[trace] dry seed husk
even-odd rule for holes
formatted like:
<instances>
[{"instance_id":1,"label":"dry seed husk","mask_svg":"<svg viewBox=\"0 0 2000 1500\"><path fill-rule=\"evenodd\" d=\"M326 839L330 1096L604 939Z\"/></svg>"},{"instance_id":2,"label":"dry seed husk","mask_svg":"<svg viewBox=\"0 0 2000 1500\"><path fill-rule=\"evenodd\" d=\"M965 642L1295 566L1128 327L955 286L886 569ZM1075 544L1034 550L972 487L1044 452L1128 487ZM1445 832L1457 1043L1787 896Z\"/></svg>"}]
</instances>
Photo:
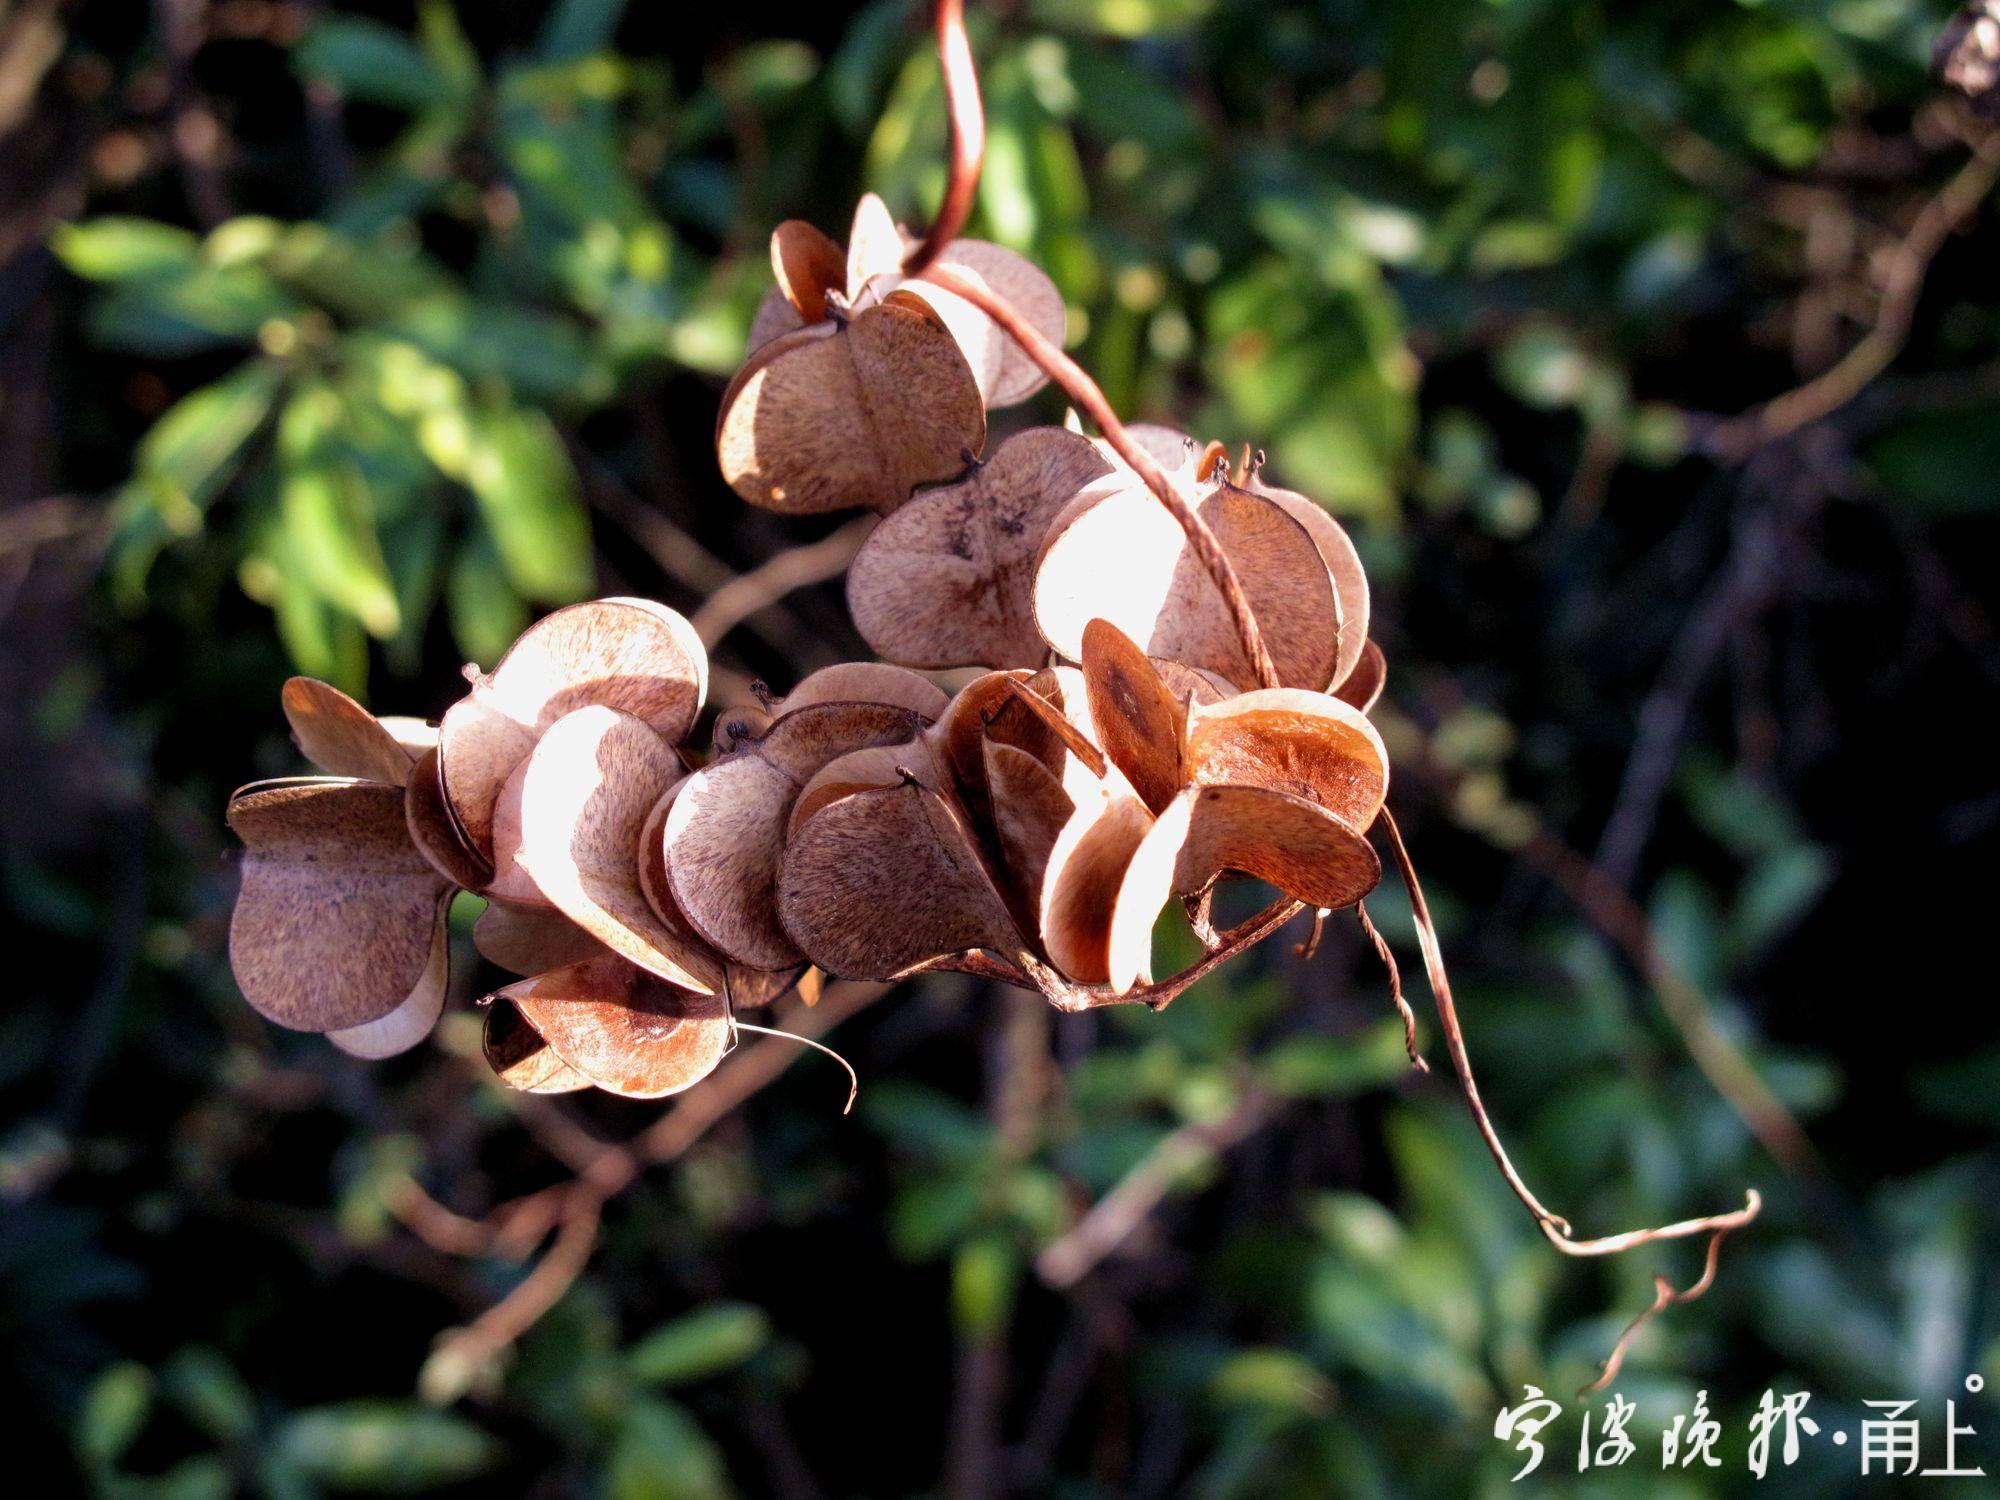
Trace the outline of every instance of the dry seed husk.
<instances>
[{"instance_id":1,"label":"dry seed husk","mask_svg":"<svg viewBox=\"0 0 2000 1500\"><path fill-rule=\"evenodd\" d=\"M640 837L638 879L646 900L663 923L694 946L707 946L680 910L667 877L665 857L665 822L676 798L689 779L685 777L665 792L648 816ZM719 955L714 956L722 969L725 992L733 1006L750 1007L769 1004L785 992L797 978L798 968L774 971L752 968Z\"/></svg>"},{"instance_id":2,"label":"dry seed husk","mask_svg":"<svg viewBox=\"0 0 2000 1500\"><path fill-rule=\"evenodd\" d=\"M523 787L520 861L545 897L583 930L625 959L678 986L710 995L720 986L720 966L706 950L663 924L646 899L639 882L640 837L649 813L683 771L677 756L644 722L611 708L592 705L565 716L547 730L535 748Z\"/></svg>"},{"instance_id":3,"label":"dry seed husk","mask_svg":"<svg viewBox=\"0 0 2000 1500\"><path fill-rule=\"evenodd\" d=\"M496 998L511 1001L557 1057L596 1087L630 1098L656 1098L678 1093L711 1073L728 1049L730 1030L726 1005L719 996L694 994L614 956L589 960L499 990Z\"/></svg>"},{"instance_id":4,"label":"dry seed husk","mask_svg":"<svg viewBox=\"0 0 2000 1500\"><path fill-rule=\"evenodd\" d=\"M378 1061L414 1048L433 1031L441 1015L449 984L448 900L438 906L430 955L421 981L399 1005L388 1014L357 1026L327 1033L328 1040L343 1051L360 1058Z\"/></svg>"},{"instance_id":5,"label":"dry seed husk","mask_svg":"<svg viewBox=\"0 0 2000 1500\"><path fill-rule=\"evenodd\" d=\"M1021 932L1037 931L1045 877L1053 848L1076 808L1056 775L1026 750L988 739L984 748L986 785L990 799L991 826L1001 874L1000 889Z\"/></svg>"},{"instance_id":6,"label":"dry seed husk","mask_svg":"<svg viewBox=\"0 0 2000 1500\"><path fill-rule=\"evenodd\" d=\"M472 939L475 950L486 960L511 973L527 977L605 954L605 947L561 913L552 909L529 910L495 904L487 907L473 923Z\"/></svg>"},{"instance_id":7,"label":"dry seed husk","mask_svg":"<svg viewBox=\"0 0 2000 1500\"><path fill-rule=\"evenodd\" d=\"M482 892L488 899L524 907L549 909L551 905L518 859L521 837L521 807L526 774L532 759L532 754L510 774L495 804L493 820L493 877Z\"/></svg>"},{"instance_id":8,"label":"dry seed husk","mask_svg":"<svg viewBox=\"0 0 2000 1500\"><path fill-rule=\"evenodd\" d=\"M280 700L295 742L306 759L329 775L375 781L400 787L409 781L413 757L390 729L349 696L326 683L307 677L293 677L284 684Z\"/></svg>"},{"instance_id":9,"label":"dry seed husk","mask_svg":"<svg viewBox=\"0 0 2000 1500\"><path fill-rule=\"evenodd\" d=\"M1052 526L1038 562L1034 599L1038 627L1051 646L1072 659L1080 658L1083 630L1092 618L1106 618L1150 655L1171 658L1243 685L1256 681L1225 601L1177 522L1145 486L1128 481L1088 488ZM1231 561L1284 685L1318 690L1331 681L1340 642L1338 606L1332 577L1308 530L1275 502L1240 490L1218 485L1196 507Z\"/></svg>"},{"instance_id":10,"label":"dry seed husk","mask_svg":"<svg viewBox=\"0 0 2000 1500\"><path fill-rule=\"evenodd\" d=\"M939 793L911 781L892 787L861 791L821 808L797 830L785 848L778 881L778 910L786 931L814 964L833 975L886 980L938 957L982 948L1013 957L1025 946L959 812Z\"/></svg>"},{"instance_id":11,"label":"dry seed husk","mask_svg":"<svg viewBox=\"0 0 2000 1500\"><path fill-rule=\"evenodd\" d=\"M1379 699L1386 682L1386 660L1378 645L1371 640L1366 642L1362 656L1355 668L1337 687L1333 695L1364 713L1368 713Z\"/></svg>"},{"instance_id":12,"label":"dry seed husk","mask_svg":"<svg viewBox=\"0 0 2000 1500\"><path fill-rule=\"evenodd\" d=\"M778 225L771 238L771 261L779 290L804 323L818 322L827 316L827 292L845 293L847 260L840 247L810 223L800 220L787 220Z\"/></svg>"},{"instance_id":13,"label":"dry seed husk","mask_svg":"<svg viewBox=\"0 0 2000 1500\"><path fill-rule=\"evenodd\" d=\"M1177 703L1206 706L1236 695L1239 690L1231 683L1211 672L1201 670L1167 658L1151 657L1150 661L1170 693Z\"/></svg>"},{"instance_id":14,"label":"dry seed husk","mask_svg":"<svg viewBox=\"0 0 2000 1500\"><path fill-rule=\"evenodd\" d=\"M948 707L949 697L931 681L902 666L876 662L840 663L809 674L782 700L773 705L772 718L820 703L835 702L873 703L905 708L935 721Z\"/></svg>"},{"instance_id":15,"label":"dry seed husk","mask_svg":"<svg viewBox=\"0 0 2000 1500\"><path fill-rule=\"evenodd\" d=\"M968 808L982 818L985 806L983 749L989 720L1011 699L1010 682L1028 682L1035 674L1020 668L986 673L963 686L925 737L942 764L946 766Z\"/></svg>"},{"instance_id":16,"label":"dry seed husk","mask_svg":"<svg viewBox=\"0 0 2000 1500\"><path fill-rule=\"evenodd\" d=\"M465 890L480 890L493 878L492 864L474 849L458 825L445 798L437 748L434 744L417 760L405 791L406 830L414 846L442 877Z\"/></svg>"},{"instance_id":17,"label":"dry seed husk","mask_svg":"<svg viewBox=\"0 0 2000 1500\"><path fill-rule=\"evenodd\" d=\"M934 306L951 330L974 373L987 407L997 409L1023 402L1046 384L1049 376L1000 326L974 305L934 284L918 280L902 284ZM938 265L1001 297L1057 349L1065 343L1066 309L1060 292L1049 276L1024 255L981 240L954 240L938 257Z\"/></svg>"},{"instance_id":18,"label":"dry seed husk","mask_svg":"<svg viewBox=\"0 0 2000 1500\"><path fill-rule=\"evenodd\" d=\"M379 717L378 722L403 749L413 763L435 748L439 733L438 726L422 718L404 715L388 715Z\"/></svg>"},{"instance_id":19,"label":"dry seed husk","mask_svg":"<svg viewBox=\"0 0 2000 1500\"><path fill-rule=\"evenodd\" d=\"M1327 695L1282 689L1251 692L1194 712L1187 731L1186 776L1190 784L1262 787L1301 795L1331 811L1356 832L1367 830L1380 810L1388 785L1388 759L1379 734L1359 710Z\"/></svg>"},{"instance_id":20,"label":"dry seed husk","mask_svg":"<svg viewBox=\"0 0 2000 1500\"><path fill-rule=\"evenodd\" d=\"M358 1027L387 1015L422 985L431 959L439 913L452 889L414 848L408 835L400 789L378 783L327 779L253 785L232 797L226 819L245 845L241 887L230 926L230 960L239 985L249 1003L269 1019L293 1029L322 1032Z\"/></svg>"},{"instance_id":21,"label":"dry seed husk","mask_svg":"<svg viewBox=\"0 0 2000 1500\"><path fill-rule=\"evenodd\" d=\"M1371 606L1369 584L1360 556L1346 530L1325 509L1297 491L1267 486L1254 476L1247 481L1246 490L1276 503L1308 530L1333 580L1339 605L1340 645L1333 674L1326 683L1315 686L1331 687L1344 683L1360 664L1367 648Z\"/></svg>"},{"instance_id":22,"label":"dry seed husk","mask_svg":"<svg viewBox=\"0 0 2000 1500\"><path fill-rule=\"evenodd\" d=\"M900 268L914 239L902 231L878 196L867 194L858 202L848 241L847 284L849 297L857 306L901 288L922 297L936 308L960 345L989 409L1014 405L1041 389L1048 377L1041 367L983 312L966 301L927 282L904 278ZM938 257L938 264L1001 296L1057 348L1065 341L1066 310L1059 290L1043 270L1015 251L983 241L960 238L947 245Z\"/></svg>"},{"instance_id":23,"label":"dry seed husk","mask_svg":"<svg viewBox=\"0 0 2000 1500\"><path fill-rule=\"evenodd\" d=\"M816 704L781 716L763 737L736 755L696 772L678 794L665 820L664 849L668 885L676 905L696 933L730 959L758 968L781 969L799 964L804 956L779 921L772 897L789 813L802 787L829 762L860 748L907 743L929 722L911 710L880 704L841 702Z\"/></svg>"},{"instance_id":24,"label":"dry seed husk","mask_svg":"<svg viewBox=\"0 0 2000 1500\"><path fill-rule=\"evenodd\" d=\"M848 573L847 600L857 628L878 654L907 666L933 668L978 665L999 668L1040 666L1047 652L1032 613L1036 555L1051 523L1082 489L1111 471L1090 441L1059 427L1038 427L1016 434L958 482L924 492L884 521L863 544Z\"/></svg>"},{"instance_id":25,"label":"dry seed husk","mask_svg":"<svg viewBox=\"0 0 2000 1500\"><path fill-rule=\"evenodd\" d=\"M773 339L754 352L724 394L717 430L718 461L726 481L744 500L784 514L808 514L863 506L889 512L902 505L916 485L954 479L985 444L985 418L977 384L949 330L926 303L906 293L894 293L883 304L865 309L844 325L825 321Z\"/></svg>"},{"instance_id":26,"label":"dry seed husk","mask_svg":"<svg viewBox=\"0 0 2000 1500\"><path fill-rule=\"evenodd\" d=\"M912 778L935 790L944 782L935 751L924 738L902 744L871 746L839 756L818 771L800 789L787 816L787 836L822 807L858 791L894 786Z\"/></svg>"},{"instance_id":27,"label":"dry seed husk","mask_svg":"<svg viewBox=\"0 0 2000 1500\"><path fill-rule=\"evenodd\" d=\"M1084 628L1082 643L1082 672L1099 744L1111 761L1120 768L1149 809L1157 816L1178 793L1183 781L1182 747L1187 715L1186 704L1176 700L1153 661L1113 624L1098 618Z\"/></svg>"},{"instance_id":28,"label":"dry seed husk","mask_svg":"<svg viewBox=\"0 0 2000 1500\"><path fill-rule=\"evenodd\" d=\"M505 1085L524 1092L547 1094L574 1092L591 1086L590 1080L561 1060L510 1001L494 1001L487 1006L482 1035L482 1051L490 1067Z\"/></svg>"},{"instance_id":29,"label":"dry seed husk","mask_svg":"<svg viewBox=\"0 0 2000 1500\"><path fill-rule=\"evenodd\" d=\"M911 241L897 224L882 199L872 192L863 194L857 204L850 228L847 250L847 289L851 298L857 298L871 289L871 283L878 277L900 278L901 266Z\"/></svg>"},{"instance_id":30,"label":"dry seed husk","mask_svg":"<svg viewBox=\"0 0 2000 1500\"><path fill-rule=\"evenodd\" d=\"M470 845L484 858L491 859L493 809L503 786L547 728L570 711L589 705L602 705L641 720L670 746L685 738L707 691L706 655L688 622L674 611L647 600L611 598L570 606L549 614L523 634L495 668L447 713L440 727L439 749L447 804Z\"/></svg>"},{"instance_id":31,"label":"dry seed husk","mask_svg":"<svg viewBox=\"0 0 2000 1500\"><path fill-rule=\"evenodd\" d=\"M1379 858L1359 831L1319 804L1285 792L1250 786L1204 786L1186 790L1154 829L1155 842L1173 843L1172 890L1185 893L1203 890L1220 875L1234 873L1259 878L1296 900L1319 908L1340 909L1353 905L1376 887L1381 877Z\"/></svg>"},{"instance_id":32,"label":"dry seed husk","mask_svg":"<svg viewBox=\"0 0 2000 1500\"><path fill-rule=\"evenodd\" d=\"M1130 789L1120 784L1106 794L1080 803L1059 836L1048 859L1040 910L1041 939L1051 962L1067 979L1084 984L1105 984L1112 980L1114 923L1124 940L1117 965L1126 987L1149 976L1151 925L1168 897L1168 881L1158 881L1157 899L1143 917L1124 891L1134 858L1154 825L1154 816ZM1144 928L1148 940L1134 958L1135 945L1126 935L1136 926ZM1148 886L1140 880L1134 890Z\"/></svg>"}]
</instances>

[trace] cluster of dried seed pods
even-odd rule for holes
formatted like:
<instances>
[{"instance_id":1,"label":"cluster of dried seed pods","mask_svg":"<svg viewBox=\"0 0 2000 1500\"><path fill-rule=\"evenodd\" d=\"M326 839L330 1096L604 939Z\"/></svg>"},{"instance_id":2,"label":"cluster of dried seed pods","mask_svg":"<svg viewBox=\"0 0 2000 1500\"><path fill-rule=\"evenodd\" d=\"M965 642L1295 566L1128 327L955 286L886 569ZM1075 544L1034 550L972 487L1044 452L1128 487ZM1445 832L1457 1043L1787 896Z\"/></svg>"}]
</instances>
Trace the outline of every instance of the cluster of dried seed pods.
<instances>
[{"instance_id":1,"label":"cluster of dried seed pods","mask_svg":"<svg viewBox=\"0 0 2000 1500\"><path fill-rule=\"evenodd\" d=\"M749 359L724 396L717 434L722 471L744 499L787 512L870 506L886 516L853 562L847 594L860 633L884 659L814 673L783 699L718 715L705 753L687 745L706 693L706 656L684 618L648 600L606 599L558 611L536 625L433 726L375 717L327 684L295 678L283 699L299 748L326 776L256 784L233 797L228 817L248 850L230 947L244 995L269 1018L374 1057L415 1045L437 1021L447 984L446 910L457 889L484 897L475 946L522 979L491 996L486 1051L506 1082L542 1092L593 1086L640 1098L677 1092L716 1066L738 1011L776 999L807 971L882 980L930 967L967 967L1038 987L1064 1007L1167 997L1301 909L1353 905L1381 876L1365 834L1387 790L1387 755L1364 715L1382 681L1381 656L1367 639L1368 585L1347 535L1321 508L1163 427L1133 430L1225 554L1279 675L1260 686L1229 601L1183 527L1112 448L1069 427L1028 427L984 456L987 410L1030 396L1047 378L1007 331L965 298L902 274L915 241L872 195L859 206L846 252L804 223L780 225L771 248L777 284L757 316ZM1064 307L1050 280L1013 251L951 239L936 263L1060 340ZM1217 935L1205 919L1212 887L1231 875L1261 878L1285 898L1260 921ZM1160 984L1151 975L1154 926L1178 896L1211 957Z\"/></svg>"}]
</instances>

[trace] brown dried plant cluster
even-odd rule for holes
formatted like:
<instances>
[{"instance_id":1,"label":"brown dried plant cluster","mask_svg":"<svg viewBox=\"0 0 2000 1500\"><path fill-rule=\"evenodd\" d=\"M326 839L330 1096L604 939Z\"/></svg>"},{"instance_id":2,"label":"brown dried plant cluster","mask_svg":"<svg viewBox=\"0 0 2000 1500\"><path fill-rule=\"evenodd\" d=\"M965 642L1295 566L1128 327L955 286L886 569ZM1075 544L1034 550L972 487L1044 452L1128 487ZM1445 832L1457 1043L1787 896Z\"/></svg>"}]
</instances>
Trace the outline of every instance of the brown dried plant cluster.
<instances>
[{"instance_id":1,"label":"brown dried plant cluster","mask_svg":"<svg viewBox=\"0 0 2000 1500\"><path fill-rule=\"evenodd\" d=\"M987 409L1031 395L1046 376L992 320L955 294L901 276L914 241L872 197L860 206L848 253L797 222L772 238L778 287L758 316L753 353L723 399L717 442L725 475L746 500L784 510L869 505L887 513L854 560L847 591L858 629L884 659L814 673L785 698L718 714L706 749L686 743L704 703L706 656L684 618L648 600L607 599L558 611L531 628L437 723L378 719L333 688L304 678L288 683L283 704L301 751L327 775L256 784L232 798L228 817L248 849L231 953L244 993L264 1015L370 1057L415 1045L437 1021L446 988L445 910L455 889L486 898L474 935L481 954L524 978L490 997L486 1053L506 1083L540 1092L594 1086L637 1098L675 1093L711 1071L728 1048L735 1011L769 1003L808 972L885 980L928 968L968 968L1038 988L1066 1009L1130 1000L1160 1003L1297 912L1353 906L1379 883L1382 865L1366 838L1387 793L1388 757L1366 714L1383 681L1359 555L1321 507L1162 427L1134 431L1226 555L1279 675L1261 687L1227 599L1177 522L1115 451L1069 427L1028 427L982 457ZM1045 275L1011 251L958 239L939 264L1004 292L1059 338L1063 304ZM1264 880L1284 899L1244 930L1217 934L1206 919L1213 887L1235 876ZM1183 910L1209 958L1163 981L1151 973L1155 927L1167 910Z\"/></svg>"},{"instance_id":2,"label":"brown dried plant cluster","mask_svg":"<svg viewBox=\"0 0 2000 1500\"><path fill-rule=\"evenodd\" d=\"M1063 350L1064 302L1047 275L1011 250L958 237L977 177L983 122L958 3L941 0L936 17L952 122L952 173L939 218L922 237L905 232L872 194L860 202L845 249L804 222L780 224L771 241L776 286L756 314L746 361L723 395L715 434L720 471L741 498L779 513L878 512L846 578L851 616L880 661L841 664L807 676L787 697L724 709L697 743L708 662L688 621L649 600L611 598L561 609L537 623L433 725L372 714L326 684L294 678L283 705L301 751L325 775L256 783L233 796L227 817L247 848L230 952L243 994L264 1016L370 1058L413 1047L436 1025L447 989L447 907L459 889L487 900L472 937L482 956L522 978L486 997L485 1053L506 1084L541 1093L593 1087L638 1099L676 1094L715 1070L753 1009L797 987L810 1001L824 975L871 981L952 968L1039 990L1060 1008L1168 1003L1195 980L1306 912L1357 907L1381 880L1377 831L1407 886L1448 1054L1491 1155L1550 1241L1570 1256L1606 1255L1659 1240L1707 1234L1714 1246L1759 1211L1755 1193L1739 1211L1583 1240L1521 1181L1480 1102L1434 929L1387 798L1389 757L1368 715L1385 681L1362 563L1343 528L1312 499L1266 482L1259 455L1120 420ZM1054 379L1091 425L1030 426L988 447L988 417ZM1219 883L1260 881L1277 899L1239 926L1217 931L1210 914ZM1156 978L1153 945L1163 916L1180 921L1204 952L1192 967Z\"/></svg>"}]
</instances>

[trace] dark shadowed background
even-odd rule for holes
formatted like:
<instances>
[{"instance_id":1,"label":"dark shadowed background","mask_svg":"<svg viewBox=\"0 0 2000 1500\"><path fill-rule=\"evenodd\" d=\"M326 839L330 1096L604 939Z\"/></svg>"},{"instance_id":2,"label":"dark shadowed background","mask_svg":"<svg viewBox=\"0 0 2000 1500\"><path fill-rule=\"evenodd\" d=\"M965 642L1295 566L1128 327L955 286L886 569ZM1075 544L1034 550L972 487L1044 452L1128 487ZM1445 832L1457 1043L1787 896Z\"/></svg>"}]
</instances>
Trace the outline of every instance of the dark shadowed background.
<instances>
[{"instance_id":1,"label":"dark shadowed background","mask_svg":"<svg viewBox=\"0 0 2000 1500\"><path fill-rule=\"evenodd\" d=\"M1727 1246L1714 1290L1646 1331L1620 1380L1641 1449L1627 1467L1574 1474L1583 1385L1662 1273L1692 1279L1696 1245L1583 1264L1554 1255L1491 1171L1443 1068L1411 1076L1381 968L1345 920L1307 962L1283 939L1199 985L1167 1013L1068 1017L956 976L915 982L830 1034L864 1078L852 1117L833 1066L809 1054L685 1155L622 1193L578 1285L501 1357L470 1371L425 1362L533 1264L431 1246L390 1212L409 1177L468 1216L563 1178L552 1131L482 1079L470 1000L500 980L462 952L454 1019L418 1052L375 1067L259 1021L236 996L222 951L234 873L220 809L232 786L293 767L276 691L293 670L328 677L384 711L433 714L541 608L601 592L647 593L690 613L723 580L839 525L751 511L715 476L711 427L785 216L840 233L864 187L920 223L943 178L942 101L919 6L686 5L14 0L0 11L0 867L13 978L0 1011L0 1423L14 1455L57 1454L47 1493L182 1500L253 1495L1200 1497L1745 1494L1746 1421L1764 1389L1808 1390L1824 1427L1855 1428L1865 1399L1916 1399L1939 1463L1947 1397L1981 1430L1960 1452L2000 1476L2000 1406L1964 1397L1968 1371L2000 1378L2000 1047L1989 967L1996 837L1994 559L2000 536L2000 143L1926 75L1943 8L1905 1L1025 0L972 7L993 132L974 230L1034 255L1070 297L1072 347L1124 413L1267 449L1273 473L1349 522L1376 578L1396 806L1431 889L1488 1099L1534 1182L1587 1235L1729 1207L1754 1183L1767 1211ZM836 585L817 584L734 626L714 653L734 684L861 655ZM1054 1288L1036 1260L1135 1165L1164 1166L1162 1200L1090 1275ZM1493 1418L1532 1381L1565 1403L1541 1472L1517 1487ZM1822 1436L1756 1494L1902 1494ZM1660 1472L1656 1435L1702 1391L1724 1425L1723 1468ZM660 1109L592 1097L557 1116L607 1140L636 1134ZM1372 904L1421 1000L1412 927L1393 882ZM1909 1480L1908 1493L1975 1494L1990 1480ZM339 448L291 439L330 411ZM1052 391L1007 420L1060 420Z\"/></svg>"}]
</instances>

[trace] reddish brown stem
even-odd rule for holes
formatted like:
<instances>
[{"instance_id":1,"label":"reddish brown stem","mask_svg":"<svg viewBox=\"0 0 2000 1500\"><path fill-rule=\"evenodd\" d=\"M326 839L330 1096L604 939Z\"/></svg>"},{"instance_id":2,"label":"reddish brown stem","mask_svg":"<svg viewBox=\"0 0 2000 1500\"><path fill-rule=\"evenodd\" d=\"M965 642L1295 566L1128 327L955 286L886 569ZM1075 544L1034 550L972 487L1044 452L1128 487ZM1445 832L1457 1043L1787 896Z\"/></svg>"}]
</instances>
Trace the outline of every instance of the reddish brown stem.
<instances>
[{"instance_id":1,"label":"reddish brown stem","mask_svg":"<svg viewBox=\"0 0 2000 1500\"><path fill-rule=\"evenodd\" d=\"M938 212L923 240L906 257L903 269L907 275L916 276L931 266L964 226L973 205L983 165L985 123L975 63L964 23L962 0L938 0L934 7L934 22L948 110L950 134L949 177Z\"/></svg>"},{"instance_id":2,"label":"reddish brown stem","mask_svg":"<svg viewBox=\"0 0 2000 1500\"><path fill-rule=\"evenodd\" d=\"M1412 911L1444 1038L1466 1102L1485 1144L1512 1191L1531 1212L1547 1239L1565 1254L1578 1257L1613 1255L1653 1241L1676 1239L1739 1228L1753 1220L1761 1210L1761 1198L1754 1189L1748 1191L1743 1209L1590 1240L1575 1240L1570 1224L1541 1203L1516 1170L1481 1100L1427 902L1394 817L1384 807L1379 822L1410 897Z\"/></svg>"},{"instance_id":3,"label":"reddish brown stem","mask_svg":"<svg viewBox=\"0 0 2000 1500\"><path fill-rule=\"evenodd\" d=\"M1609 1386L1616 1378L1631 1346L1642 1329L1668 1307L1696 1300L1707 1292L1715 1280L1722 1243L1734 1225L1717 1228L1709 1239L1703 1272L1697 1280L1684 1290L1676 1291L1665 1276L1654 1276L1655 1296L1653 1302L1633 1319L1621 1333L1610 1354L1602 1364L1599 1378L1579 1389L1579 1396L1588 1396Z\"/></svg>"},{"instance_id":4,"label":"reddish brown stem","mask_svg":"<svg viewBox=\"0 0 2000 1500\"><path fill-rule=\"evenodd\" d=\"M1174 517L1228 607L1241 648L1254 669L1261 687L1277 687L1281 684L1246 595L1220 543L1189 500L1176 489L1155 460L1132 437L1095 381L1070 357L1041 334L1010 303L987 288L940 266L932 266L922 278L956 295L985 313L1055 382Z\"/></svg>"},{"instance_id":5,"label":"reddish brown stem","mask_svg":"<svg viewBox=\"0 0 2000 1500\"><path fill-rule=\"evenodd\" d=\"M983 164L985 125L975 63L965 29L962 0L936 0L934 21L951 131L949 174L941 206L925 237L904 260L905 275L918 276L952 292L985 312L1069 397L1182 526L1197 557L1225 599L1242 648L1262 687L1281 685L1244 591L1218 541L1189 500L1175 490L1160 467L1131 437L1097 384L1081 367L1031 325L1011 304L985 287L934 263L962 227L971 209Z\"/></svg>"}]
</instances>

